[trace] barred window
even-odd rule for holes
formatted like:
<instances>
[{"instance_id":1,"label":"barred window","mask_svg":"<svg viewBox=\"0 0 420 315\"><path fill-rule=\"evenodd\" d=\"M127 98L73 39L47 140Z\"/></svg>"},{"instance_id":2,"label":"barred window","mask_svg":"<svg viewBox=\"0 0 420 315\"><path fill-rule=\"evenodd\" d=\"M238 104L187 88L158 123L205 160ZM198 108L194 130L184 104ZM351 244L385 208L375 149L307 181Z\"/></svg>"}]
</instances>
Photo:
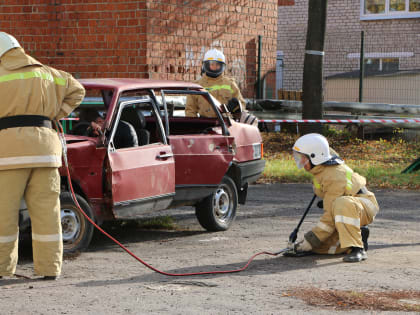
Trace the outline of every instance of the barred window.
<instances>
[{"instance_id":1,"label":"barred window","mask_svg":"<svg viewBox=\"0 0 420 315\"><path fill-rule=\"evenodd\" d=\"M420 17L420 0L361 0L361 20L380 19L405 18L413 18Z\"/></svg>"}]
</instances>

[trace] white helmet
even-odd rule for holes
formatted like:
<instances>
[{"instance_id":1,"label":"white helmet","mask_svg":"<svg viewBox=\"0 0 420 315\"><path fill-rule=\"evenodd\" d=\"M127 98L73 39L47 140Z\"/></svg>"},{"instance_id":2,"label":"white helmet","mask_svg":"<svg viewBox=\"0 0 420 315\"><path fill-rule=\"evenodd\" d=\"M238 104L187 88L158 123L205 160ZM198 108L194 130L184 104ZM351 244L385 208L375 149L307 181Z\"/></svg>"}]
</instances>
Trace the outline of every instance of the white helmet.
<instances>
[{"instance_id":1,"label":"white helmet","mask_svg":"<svg viewBox=\"0 0 420 315\"><path fill-rule=\"evenodd\" d=\"M13 36L8 34L4 32L0 32L0 57L2 57L4 53L5 53L11 49L19 47L21 47L18 41Z\"/></svg>"},{"instance_id":2,"label":"white helmet","mask_svg":"<svg viewBox=\"0 0 420 315\"><path fill-rule=\"evenodd\" d=\"M330 152L329 145L327 139L323 136L319 134L315 133L311 133L303 136L298 139L293 146L293 150L296 163L300 169L304 166L299 162L301 162L299 154L295 154L295 152L306 155L309 158L313 165L319 165L324 163L332 159Z\"/></svg>"},{"instance_id":3,"label":"white helmet","mask_svg":"<svg viewBox=\"0 0 420 315\"><path fill-rule=\"evenodd\" d=\"M224 53L216 49L211 49L205 53L203 61L203 71L209 76L214 78L217 77L222 74L225 69L225 58ZM213 65L211 68L210 65L215 63L219 66L216 66L216 70Z\"/></svg>"}]
</instances>

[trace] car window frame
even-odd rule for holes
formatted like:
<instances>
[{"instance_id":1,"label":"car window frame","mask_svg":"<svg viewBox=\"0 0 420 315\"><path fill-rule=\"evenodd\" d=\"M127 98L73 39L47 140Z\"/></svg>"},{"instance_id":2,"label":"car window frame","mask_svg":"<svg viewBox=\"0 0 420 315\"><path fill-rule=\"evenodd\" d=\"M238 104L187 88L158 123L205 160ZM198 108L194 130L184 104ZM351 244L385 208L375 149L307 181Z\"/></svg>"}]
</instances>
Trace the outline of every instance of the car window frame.
<instances>
[{"instance_id":1,"label":"car window frame","mask_svg":"<svg viewBox=\"0 0 420 315\"><path fill-rule=\"evenodd\" d=\"M194 95L201 95L205 97L212 107L216 114L216 118L217 118L222 128L222 134L225 136L230 136L230 133L223 117L215 103L209 92L205 91L180 90L176 90L162 89L160 92L162 96L162 102L164 107L165 131L168 138L170 134L169 129L169 120L166 99L164 94L171 94Z\"/></svg>"},{"instance_id":2,"label":"car window frame","mask_svg":"<svg viewBox=\"0 0 420 315\"><path fill-rule=\"evenodd\" d=\"M125 101L121 102L118 106L117 113L114 120L111 125L110 135L109 136L106 143L108 152L114 152L117 150L114 145L113 141L115 136L119 121L120 121L123 109L132 105L143 103L151 103L153 111L156 117L156 122L160 132L162 144L164 145L168 145L168 141L163 126L159 112L157 112L157 107L155 102L152 97L147 97L149 98Z\"/></svg>"}]
</instances>

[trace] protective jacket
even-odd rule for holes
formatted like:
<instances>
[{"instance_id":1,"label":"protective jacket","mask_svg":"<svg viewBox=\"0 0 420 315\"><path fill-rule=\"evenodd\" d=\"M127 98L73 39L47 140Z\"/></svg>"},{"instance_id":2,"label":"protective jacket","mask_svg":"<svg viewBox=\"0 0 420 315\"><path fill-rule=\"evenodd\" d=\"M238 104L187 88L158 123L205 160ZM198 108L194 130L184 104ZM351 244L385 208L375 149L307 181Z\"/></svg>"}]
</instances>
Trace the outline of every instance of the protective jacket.
<instances>
[{"instance_id":1,"label":"protective jacket","mask_svg":"<svg viewBox=\"0 0 420 315\"><path fill-rule=\"evenodd\" d=\"M240 92L240 91L233 78L228 77L223 74L216 78L212 78L204 74L202 78L195 82L202 86L213 96L222 104L227 104L228 100L235 97L243 104L245 104L245 102ZM197 117L198 115L201 117L216 117L216 114L211 106L209 102L199 95L191 95L187 97L185 113L187 117Z\"/></svg>"},{"instance_id":2,"label":"protective jacket","mask_svg":"<svg viewBox=\"0 0 420 315\"><path fill-rule=\"evenodd\" d=\"M309 232L305 234L305 237L312 246L314 251L318 253L328 253L333 254L342 252L349 247L363 247L360 231L360 227L368 224L372 222L379 209L376 199L373 193L366 189L366 179L351 169L346 164L330 165L321 165L314 166L310 171L314 176L313 183L315 195L323 199L323 204L324 212L317 225Z\"/></svg>"},{"instance_id":3,"label":"protective jacket","mask_svg":"<svg viewBox=\"0 0 420 315\"><path fill-rule=\"evenodd\" d=\"M19 115L38 115L45 116L52 120L64 118L77 107L83 99L85 92L83 86L68 73L46 66L25 53L22 48L16 48L8 51L0 58L0 118ZM43 127L19 127L0 130L0 170L40 167L61 167L61 144L55 130Z\"/></svg>"}]
</instances>

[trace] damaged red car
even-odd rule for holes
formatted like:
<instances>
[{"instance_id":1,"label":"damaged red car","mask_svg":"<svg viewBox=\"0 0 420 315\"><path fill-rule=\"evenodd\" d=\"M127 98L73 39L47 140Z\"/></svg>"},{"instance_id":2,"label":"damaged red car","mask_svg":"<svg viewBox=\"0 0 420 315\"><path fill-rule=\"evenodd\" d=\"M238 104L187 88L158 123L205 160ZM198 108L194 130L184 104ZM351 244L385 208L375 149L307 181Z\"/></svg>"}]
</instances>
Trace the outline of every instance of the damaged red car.
<instances>
[{"instance_id":1,"label":"damaged red car","mask_svg":"<svg viewBox=\"0 0 420 315\"><path fill-rule=\"evenodd\" d=\"M138 79L80 79L87 92L85 100L66 122L66 132L67 154L72 183L79 203L87 215L100 225L107 221L137 219L153 211L186 205L194 207L196 216L202 227L209 231L226 231L234 221L238 205L246 202L248 184L257 180L263 171L265 162L262 158L262 141L258 127L236 122L221 104L199 85L185 82ZM64 248L65 252L79 251L87 248L91 240L94 228L84 217L75 205L71 197L64 167L59 170L62 176L61 211ZM216 118L185 117L184 108L185 101L191 95L199 95L209 102L215 113ZM30 226L26 208L23 204L20 214L21 231ZM91 133L92 121L100 122L103 130L97 135Z\"/></svg>"}]
</instances>

